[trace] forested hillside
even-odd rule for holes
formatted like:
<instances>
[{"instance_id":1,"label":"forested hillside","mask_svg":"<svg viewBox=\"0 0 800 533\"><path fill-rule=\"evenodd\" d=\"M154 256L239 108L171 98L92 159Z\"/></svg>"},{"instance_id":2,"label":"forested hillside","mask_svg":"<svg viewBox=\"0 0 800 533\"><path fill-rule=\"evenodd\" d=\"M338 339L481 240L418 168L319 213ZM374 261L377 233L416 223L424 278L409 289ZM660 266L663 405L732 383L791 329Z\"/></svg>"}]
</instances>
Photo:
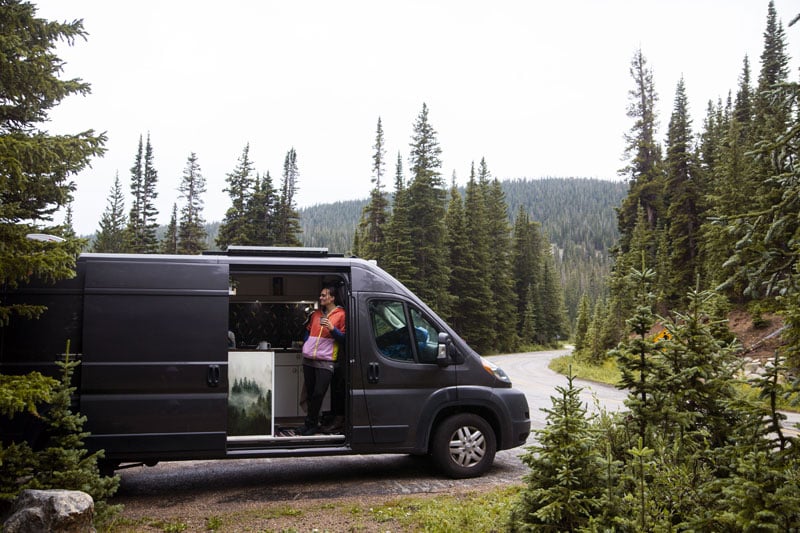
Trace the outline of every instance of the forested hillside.
<instances>
[{"instance_id":1,"label":"forested hillside","mask_svg":"<svg viewBox=\"0 0 800 533\"><path fill-rule=\"evenodd\" d=\"M534 222L538 222L558 252L555 256L561 273L565 302L570 320L574 319L579 299L585 291L593 300L604 291L604 280L609 270L609 250L617 241L616 216L615 209L626 195L627 185L623 182L576 178L548 178L536 180L520 179L500 182L505 194L512 225L521 205ZM327 248L336 253L350 253L352 246L354 233L367 199L310 206L300 210L303 245Z\"/></svg>"}]
</instances>

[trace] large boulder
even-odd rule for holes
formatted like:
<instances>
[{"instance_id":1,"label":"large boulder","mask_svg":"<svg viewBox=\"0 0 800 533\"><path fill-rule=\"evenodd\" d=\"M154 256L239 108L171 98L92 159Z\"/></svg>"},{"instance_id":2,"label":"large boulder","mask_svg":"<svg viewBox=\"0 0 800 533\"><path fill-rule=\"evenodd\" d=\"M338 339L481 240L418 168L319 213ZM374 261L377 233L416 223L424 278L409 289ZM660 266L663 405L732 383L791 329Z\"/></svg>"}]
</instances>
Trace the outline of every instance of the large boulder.
<instances>
[{"instance_id":1,"label":"large boulder","mask_svg":"<svg viewBox=\"0 0 800 533\"><path fill-rule=\"evenodd\" d=\"M20 493L16 501L11 515L3 525L3 532L11 533L94 533L93 521L94 509L93 499L87 494L80 491L58 490L25 490Z\"/></svg>"}]
</instances>

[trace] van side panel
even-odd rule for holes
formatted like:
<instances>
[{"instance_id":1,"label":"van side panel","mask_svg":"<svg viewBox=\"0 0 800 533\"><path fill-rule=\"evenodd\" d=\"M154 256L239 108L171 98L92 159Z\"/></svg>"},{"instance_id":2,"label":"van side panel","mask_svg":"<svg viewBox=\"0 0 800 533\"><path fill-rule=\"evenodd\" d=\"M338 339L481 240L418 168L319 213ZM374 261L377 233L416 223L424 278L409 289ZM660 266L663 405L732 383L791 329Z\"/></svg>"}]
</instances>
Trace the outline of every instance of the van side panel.
<instances>
[{"instance_id":1,"label":"van side panel","mask_svg":"<svg viewBox=\"0 0 800 533\"><path fill-rule=\"evenodd\" d=\"M104 448L108 459L117 461L224 456L227 426L227 366L228 268L225 264L136 259L92 259L87 263L84 304L83 357L81 380L80 411L88 417L87 430L92 433L86 443L93 448Z\"/></svg>"}]
</instances>

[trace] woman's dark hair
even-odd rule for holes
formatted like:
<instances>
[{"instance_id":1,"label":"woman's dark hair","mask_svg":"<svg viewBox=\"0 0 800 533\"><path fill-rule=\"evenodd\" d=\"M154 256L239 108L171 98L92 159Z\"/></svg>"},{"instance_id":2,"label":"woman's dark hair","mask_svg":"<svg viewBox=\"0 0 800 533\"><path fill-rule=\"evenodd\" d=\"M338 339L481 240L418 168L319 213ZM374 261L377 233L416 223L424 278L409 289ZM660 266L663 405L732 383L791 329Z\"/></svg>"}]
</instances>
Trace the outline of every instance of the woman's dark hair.
<instances>
[{"instance_id":1,"label":"woman's dark hair","mask_svg":"<svg viewBox=\"0 0 800 533\"><path fill-rule=\"evenodd\" d=\"M325 283L322 288L328 290L329 294L333 296L335 301L335 305L342 306L343 302L340 297L339 283Z\"/></svg>"}]
</instances>

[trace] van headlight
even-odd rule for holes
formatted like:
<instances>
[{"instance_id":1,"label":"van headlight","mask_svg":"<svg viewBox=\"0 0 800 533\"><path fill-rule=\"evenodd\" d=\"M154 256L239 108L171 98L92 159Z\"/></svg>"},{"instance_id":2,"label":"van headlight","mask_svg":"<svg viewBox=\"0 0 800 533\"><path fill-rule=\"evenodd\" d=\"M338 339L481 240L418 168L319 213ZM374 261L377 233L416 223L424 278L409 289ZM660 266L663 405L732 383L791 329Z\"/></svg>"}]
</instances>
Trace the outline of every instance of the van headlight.
<instances>
[{"instance_id":1,"label":"van headlight","mask_svg":"<svg viewBox=\"0 0 800 533\"><path fill-rule=\"evenodd\" d=\"M484 369L485 370L499 380L506 383L511 383L511 381L507 374L498 366L492 362L488 360L481 356L481 362Z\"/></svg>"}]
</instances>

